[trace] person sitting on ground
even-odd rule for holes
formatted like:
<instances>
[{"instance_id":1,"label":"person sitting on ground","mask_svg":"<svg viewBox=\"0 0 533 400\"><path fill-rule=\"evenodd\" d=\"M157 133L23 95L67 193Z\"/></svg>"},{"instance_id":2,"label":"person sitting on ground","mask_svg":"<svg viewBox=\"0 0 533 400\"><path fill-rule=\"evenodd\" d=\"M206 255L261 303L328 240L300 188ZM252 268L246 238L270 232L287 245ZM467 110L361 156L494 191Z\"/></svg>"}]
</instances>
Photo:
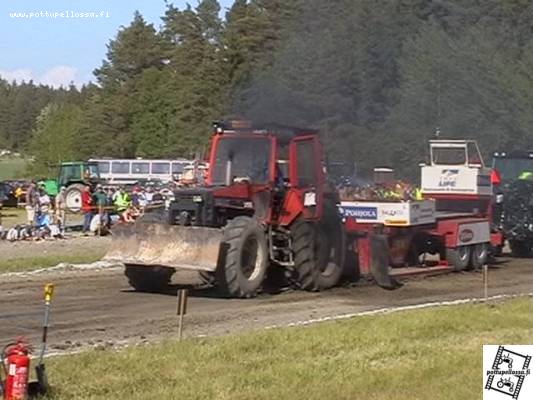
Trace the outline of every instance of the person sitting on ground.
<instances>
[{"instance_id":1,"label":"person sitting on ground","mask_svg":"<svg viewBox=\"0 0 533 400\"><path fill-rule=\"evenodd\" d=\"M35 233L35 240L44 239L49 236L50 236L51 232L50 226L52 225L52 218L49 212L40 212L37 218L37 229Z\"/></svg>"},{"instance_id":2,"label":"person sitting on ground","mask_svg":"<svg viewBox=\"0 0 533 400\"><path fill-rule=\"evenodd\" d=\"M133 207L129 207L121 213L120 216L123 222L129 223L133 223L135 221L136 213L135 208Z\"/></svg>"}]
</instances>

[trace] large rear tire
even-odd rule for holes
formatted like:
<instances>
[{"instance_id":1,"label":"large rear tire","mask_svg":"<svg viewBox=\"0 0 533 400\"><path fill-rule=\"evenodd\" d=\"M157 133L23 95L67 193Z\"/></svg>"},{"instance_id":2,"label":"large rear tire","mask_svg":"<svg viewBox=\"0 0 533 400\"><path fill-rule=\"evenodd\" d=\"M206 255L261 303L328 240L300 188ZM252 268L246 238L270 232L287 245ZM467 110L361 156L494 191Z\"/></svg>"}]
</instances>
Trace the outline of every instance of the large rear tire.
<instances>
[{"instance_id":1,"label":"large rear tire","mask_svg":"<svg viewBox=\"0 0 533 400\"><path fill-rule=\"evenodd\" d=\"M267 241L264 229L256 219L244 216L239 216L228 222L224 230L219 259L215 275L217 284L223 295L227 297L248 298L254 297L260 292L269 261Z\"/></svg>"},{"instance_id":2,"label":"large rear tire","mask_svg":"<svg viewBox=\"0 0 533 400\"><path fill-rule=\"evenodd\" d=\"M65 199L66 207L70 212L74 213L78 213L81 211L82 203L82 193L85 188L83 184L71 184L66 190L65 195Z\"/></svg>"},{"instance_id":3,"label":"large rear tire","mask_svg":"<svg viewBox=\"0 0 533 400\"><path fill-rule=\"evenodd\" d=\"M142 292L156 293L164 291L168 287L171 278L175 271L173 268L165 267L154 267L131 264L125 264L125 274L128 279L130 285L136 290Z\"/></svg>"},{"instance_id":4,"label":"large rear tire","mask_svg":"<svg viewBox=\"0 0 533 400\"><path fill-rule=\"evenodd\" d=\"M342 253L342 240L322 225L302 220L297 220L291 227L297 284L300 288L309 291L318 291L330 288L336 286L339 282L343 274Z\"/></svg>"}]
</instances>

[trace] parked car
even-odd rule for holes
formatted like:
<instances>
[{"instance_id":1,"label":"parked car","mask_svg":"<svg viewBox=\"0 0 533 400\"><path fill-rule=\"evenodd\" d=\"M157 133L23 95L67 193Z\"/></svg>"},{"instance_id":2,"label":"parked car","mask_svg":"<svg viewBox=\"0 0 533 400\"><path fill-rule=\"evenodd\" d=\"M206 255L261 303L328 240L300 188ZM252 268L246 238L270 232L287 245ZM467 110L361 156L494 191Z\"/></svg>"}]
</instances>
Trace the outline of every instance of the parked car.
<instances>
[{"instance_id":1,"label":"parked car","mask_svg":"<svg viewBox=\"0 0 533 400\"><path fill-rule=\"evenodd\" d=\"M5 207L17 207L18 200L15 194L15 191L18 185L16 183L9 181L0 182L0 207L4 206Z\"/></svg>"}]
</instances>

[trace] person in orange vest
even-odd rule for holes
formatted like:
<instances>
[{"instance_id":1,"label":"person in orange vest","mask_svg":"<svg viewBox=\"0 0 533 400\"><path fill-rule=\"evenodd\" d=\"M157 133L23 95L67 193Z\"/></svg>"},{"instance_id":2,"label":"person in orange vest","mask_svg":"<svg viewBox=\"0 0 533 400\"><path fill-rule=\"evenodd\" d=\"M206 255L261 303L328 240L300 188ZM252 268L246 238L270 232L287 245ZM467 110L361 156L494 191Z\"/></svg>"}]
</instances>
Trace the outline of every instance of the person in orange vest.
<instances>
[{"instance_id":1,"label":"person in orange vest","mask_svg":"<svg viewBox=\"0 0 533 400\"><path fill-rule=\"evenodd\" d=\"M84 235L87 235L90 229L90 225L93 215L93 199L90 186L85 186L81 196L82 210L84 216L83 229L82 231Z\"/></svg>"}]
</instances>

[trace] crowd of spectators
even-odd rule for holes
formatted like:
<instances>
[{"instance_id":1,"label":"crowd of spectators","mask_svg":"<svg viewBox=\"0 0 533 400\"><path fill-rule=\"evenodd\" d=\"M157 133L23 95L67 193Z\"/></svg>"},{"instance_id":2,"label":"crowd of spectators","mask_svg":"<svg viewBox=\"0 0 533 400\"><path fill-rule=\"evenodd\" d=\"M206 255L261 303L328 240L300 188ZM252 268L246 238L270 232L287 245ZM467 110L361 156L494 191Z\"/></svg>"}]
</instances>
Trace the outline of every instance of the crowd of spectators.
<instances>
[{"instance_id":1,"label":"crowd of spectators","mask_svg":"<svg viewBox=\"0 0 533 400\"><path fill-rule=\"evenodd\" d=\"M155 192L151 186L141 188L137 186L132 189L130 194L125 187L116 188L97 185L94 191L87 185L82 195L83 229L83 233L96 232L103 234L107 233L112 224L119 222L124 222L128 223L133 222L146 211L147 208L163 206L164 199L160 193Z\"/></svg>"},{"instance_id":2,"label":"crowd of spectators","mask_svg":"<svg viewBox=\"0 0 533 400\"><path fill-rule=\"evenodd\" d=\"M26 224L20 224L8 229L3 229L1 219L0 222L0 239L6 239L12 241L22 239L42 239L49 237L60 238L64 236L64 209L58 208L47 193L43 185L38 185L32 181L24 189L18 187L15 194L17 201L25 204L26 214L27 219ZM60 196L56 196L56 203Z\"/></svg>"},{"instance_id":3,"label":"crowd of spectators","mask_svg":"<svg viewBox=\"0 0 533 400\"><path fill-rule=\"evenodd\" d=\"M111 225L121 222L130 223L140 216L150 207L161 207L165 203L162 195L151 187L135 187L129 192L123 187L105 187L99 184L95 187L85 186L81 196L81 212L83 216L82 232L85 236L90 234L101 235L108 234ZM67 221L67 191L65 187L61 187L58 194L53 198L48 195L43 185L32 181L25 189L20 202L24 204L26 215L26 223L18 225L7 230L2 229L2 222L0 218L0 239L14 240L27 239L63 238Z\"/></svg>"}]
</instances>

